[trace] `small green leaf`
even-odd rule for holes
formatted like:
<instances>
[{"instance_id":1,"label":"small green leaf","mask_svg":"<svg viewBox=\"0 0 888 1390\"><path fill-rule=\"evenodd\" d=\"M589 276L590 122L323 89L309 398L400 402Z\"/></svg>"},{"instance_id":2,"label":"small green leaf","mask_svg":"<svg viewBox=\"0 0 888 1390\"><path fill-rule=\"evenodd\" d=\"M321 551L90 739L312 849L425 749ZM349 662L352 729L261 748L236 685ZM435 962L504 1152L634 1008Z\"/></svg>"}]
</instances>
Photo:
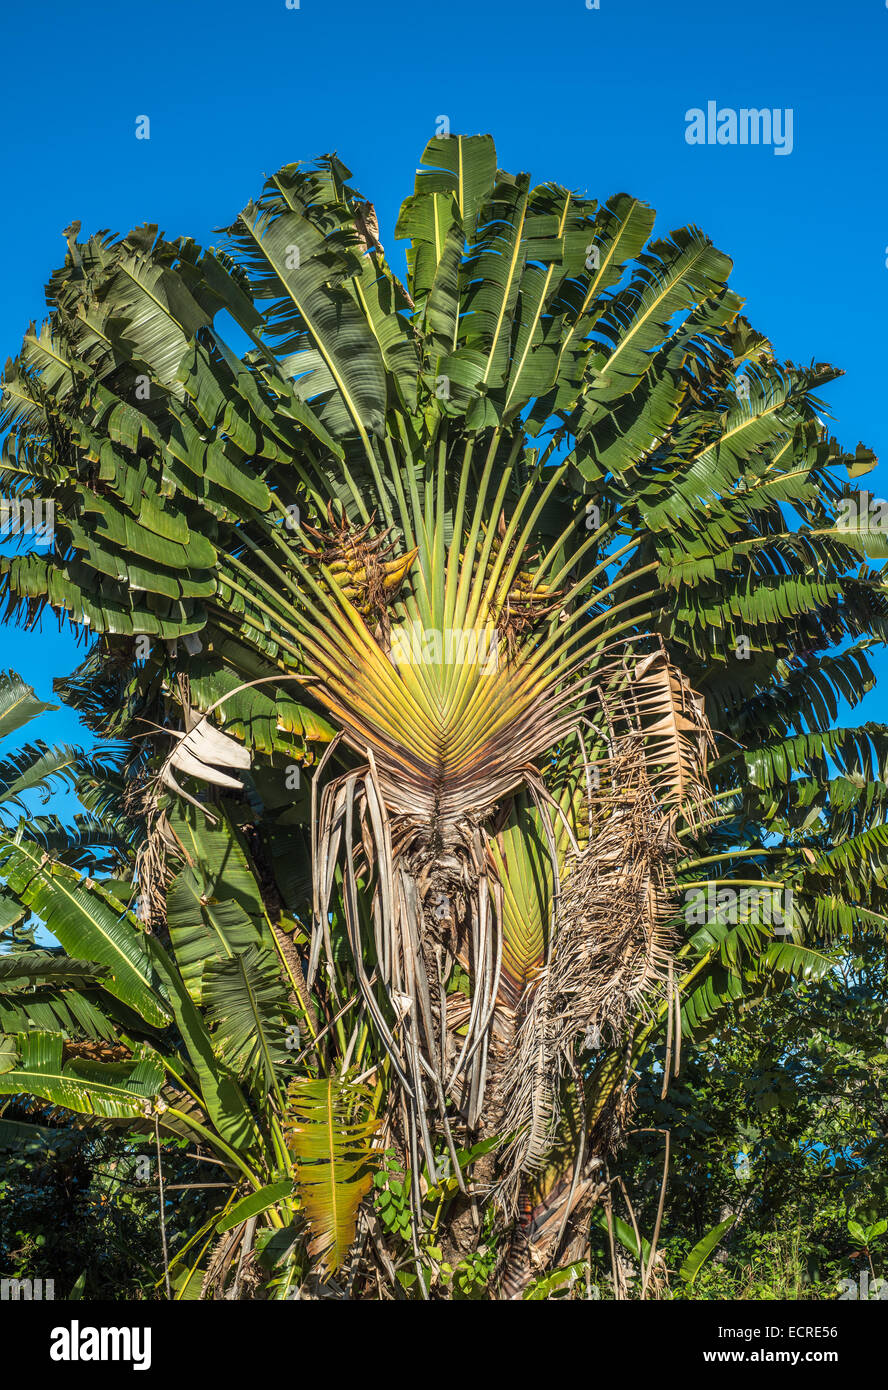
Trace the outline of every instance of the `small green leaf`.
<instances>
[{"instance_id":1,"label":"small green leaf","mask_svg":"<svg viewBox=\"0 0 888 1390\"><path fill-rule=\"evenodd\" d=\"M216 1225L216 1230L221 1233L225 1232L241 1222L265 1211L280 1201L293 1194L293 1182L287 1179L266 1186L255 1192L249 1194L236 1204Z\"/></svg>"},{"instance_id":2,"label":"small green leaf","mask_svg":"<svg viewBox=\"0 0 888 1390\"><path fill-rule=\"evenodd\" d=\"M679 1272L681 1277L689 1287L693 1282L705 1262L713 1252L723 1235L736 1221L737 1217L731 1217L717 1225L693 1247L684 1261Z\"/></svg>"}]
</instances>

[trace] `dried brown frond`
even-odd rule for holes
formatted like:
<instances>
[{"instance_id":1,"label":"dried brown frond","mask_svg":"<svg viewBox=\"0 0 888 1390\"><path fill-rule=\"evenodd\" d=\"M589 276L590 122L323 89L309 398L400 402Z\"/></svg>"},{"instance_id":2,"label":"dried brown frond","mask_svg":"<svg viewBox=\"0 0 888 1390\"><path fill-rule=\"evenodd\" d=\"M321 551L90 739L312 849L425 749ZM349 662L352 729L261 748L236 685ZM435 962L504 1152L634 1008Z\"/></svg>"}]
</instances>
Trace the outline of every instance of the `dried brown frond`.
<instances>
[{"instance_id":1,"label":"dried brown frond","mask_svg":"<svg viewBox=\"0 0 888 1390\"><path fill-rule=\"evenodd\" d=\"M544 1195L534 1198L529 1187L522 1186L518 1204L518 1219L514 1226L496 1277L497 1296L500 1300L517 1301L534 1278L542 1274L554 1264L566 1265L580 1257L588 1244L588 1214L605 1191L607 1185L601 1180L600 1161L594 1158L585 1164L580 1175L575 1179L571 1167L550 1185Z\"/></svg>"},{"instance_id":2,"label":"dried brown frond","mask_svg":"<svg viewBox=\"0 0 888 1390\"><path fill-rule=\"evenodd\" d=\"M665 983L676 939L666 924L671 913L674 885L670 867L679 849L670 815L660 806L649 783L640 746L629 744L618 751L611 770L612 785L598 795L588 849L569 859L561 898L553 981L560 1008L567 1013L575 1030L615 1044L623 1037L629 1017L645 1011L653 994Z\"/></svg>"},{"instance_id":3,"label":"dried brown frond","mask_svg":"<svg viewBox=\"0 0 888 1390\"><path fill-rule=\"evenodd\" d=\"M171 841L176 842L168 825L166 815L158 809L158 788L155 778L145 776L128 785L123 797L124 811L129 818L143 822L146 827L146 834L136 850L134 869L134 878L139 890L137 913L147 932L166 937L166 892L174 876L167 864L167 855Z\"/></svg>"},{"instance_id":4,"label":"dried brown frond","mask_svg":"<svg viewBox=\"0 0 888 1390\"><path fill-rule=\"evenodd\" d=\"M598 792L590 809L590 838L586 848L568 855L557 912L553 958L522 1001L514 1043L497 1088L503 1130L517 1135L506 1154L506 1172L499 1194L507 1207L514 1202L520 1174L537 1170L552 1146L559 1112L559 1086L575 1055L619 1045L631 1021L649 1010L667 982L675 940L668 923L672 910L673 884L670 867L677 848L671 813L660 806L647 779L642 737L630 735L616 747L610 767L610 785ZM597 1121L599 1147L605 1139L603 1115Z\"/></svg>"},{"instance_id":5,"label":"dried brown frond","mask_svg":"<svg viewBox=\"0 0 888 1390\"><path fill-rule=\"evenodd\" d=\"M365 250L382 253L384 249L379 239L379 225L374 205L368 201L356 204L353 210L356 231Z\"/></svg>"},{"instance_id":6,"label":"dried brown frond","mask_svg":"<svg viewBox=\"0 0 888 1390\"><path fill-rule=\"evenodd\" d=\"M643 736L648 779L661 804L670 806L673 823L680 817L692 826L704 817L708 793L707 764L714 747L714 739L706 716L702 697L693 690L688 680L661 649L644 658L635 668L628 689L621 699L617 722L623 721Z\"/></svg>"},{"instance_id":7,"label":"dried brown frond","mask_svg":"<svg viewBox=\"0 0 888 1390\"><path fill-rule=\"evenodd\" d=\"M242 1221L234 1230L223 1233L213 1247L201 1285L200 1295L201 1299L220 1299L225 1297L225 1283L238 1252L243 1244L247 1223Z\"/></svg>"}]
</instances>

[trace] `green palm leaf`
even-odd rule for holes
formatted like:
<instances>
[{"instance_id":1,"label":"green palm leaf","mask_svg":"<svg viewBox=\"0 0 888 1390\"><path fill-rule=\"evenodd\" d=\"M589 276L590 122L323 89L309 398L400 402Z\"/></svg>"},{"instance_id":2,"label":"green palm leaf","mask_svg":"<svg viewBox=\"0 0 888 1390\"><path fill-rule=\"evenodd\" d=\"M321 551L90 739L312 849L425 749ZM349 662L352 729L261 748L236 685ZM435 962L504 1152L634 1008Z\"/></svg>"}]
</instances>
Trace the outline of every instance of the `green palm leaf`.
<instances>
[{"instance_id":1,"label":"green palm leaf","mask_svg":"<svg viewBox=\"0 0 888 1390\"><path fill-rule=\"evenodd\" d=\"M297 1187L312 1233L310 1253L317 1258L321 1269L333 1274L341 1266L354 1239L358 1207L371 1186L378 1155L373 1145L379 1128L371 1110L372 1089L364 1085L356 1085L334 1078L294 1081L289 1088L289 1114L288 1143L295 1158Z\"/></svg>"},{"instance_id":2,"label":"green palm leaf","mask_svg":"<svg viewBox=\"0 0 888 1390\"><path fill-rule=\"evenodd\" d=\"M38 700L33 689L14 672L0 673L0 740L4 739L28 723L42 713L54 710L59 707Z\"/></svg>"},{"instance_id":3,"label":"green palm leaf","mask_svg":"<svg viewBox=\"0 0 888 1390\"><path fill-rule=\"evenodd\" d=\"M104 988L155 1026L162 1026L170 1020L170 1012L158 989L139 922L106 891L81 879L74 870L46 858L37 845L0 836L0 871L18 898L42 919L47 928L73 957L95 961L110 971Z\"/></svg>"},{"instance_id":4,"label":"green palm leaf","mask_svg":"<svg viewBox=\"0 0 888 1390\"><path fill-rule=\"evenodd\" d=\"M204 970L202 997L213 1039L214 1049L227 1066L238 1073L262 1077L265 1086L273 1091L277 1086L280 1069L289 1059L285 1030L286 993L282 984L277 958L270 951L251 945L245 950L233 954L229 960L211 962Z\"/></svg>"},{"instance_id":5,"label":"green palm leaf","mask_svg":"<svg viewBox=\"0 0 888 1390\"><path fill-rule=\"evenodd\" d=\"M60 1034L34 1031L18 1036L19 1060L11 1069L4 1069L0 1075L0 1093L8 1095L20 1093L30 1095L78 1113L108 1119L134 1119L150 1112L163 1084L163 1068L157 1058L147 1053L126 1064L98 1064L75 1059L62 1066L64 1038Z\"/></svg>"}]
</instances>

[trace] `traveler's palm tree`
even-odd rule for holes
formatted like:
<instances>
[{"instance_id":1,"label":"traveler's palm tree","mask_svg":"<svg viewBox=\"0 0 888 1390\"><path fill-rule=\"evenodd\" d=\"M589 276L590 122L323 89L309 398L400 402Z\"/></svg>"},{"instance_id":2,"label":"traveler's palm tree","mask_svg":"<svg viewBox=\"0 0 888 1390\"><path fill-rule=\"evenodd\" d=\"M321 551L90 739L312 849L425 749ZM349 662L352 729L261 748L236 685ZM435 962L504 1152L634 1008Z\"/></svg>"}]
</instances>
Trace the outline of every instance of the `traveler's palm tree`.
<instances>
[{"instance_id":1,"label":"traveler's palm tree","mask_svg":"<svg viewBox=\"0 0 888 1390\"><path fill-rule=\"evenodd\" d=\"M51 315L5 372L3 477L13 490L56 500L56 536L49 552L0 558L8 612L33 622L47 605L100 636L72 691L133 744L128 808L138 787L146 829L137 860L142 924L125 928L138 979L105 982L155 1030L175 1019L189 1076L157 1046L151 1079L201 1095L203 1133L237 1152L254 1188L278 1181L310 1194L324 1155L291 1157L324 1129L345 1147L322 1216L302 1197L323 1271L340 1269L374 1163L390 1214L395 1169L407 1178L406 1224L380 1225L365 1202L348 1288L378 1296L360 1260L377 1261L389 1289L403 1242L421 1295L447 1293L447 1272L491 1228L510 1233L482 1287L518 1295L533 1270L570 1257L631 1104L631 1066L642 1048L665 1044L664 1073L679 1065L680 1043L780 977L828 970L842 937L885 924L885 729L832 729L841 701L854 705L872 684L867 652L885 637L885 584L865 560L888 555L878 524L847 525L849 482L875 462L863 447L846 456L828 436L815 393L836 371L779 363L726 284L731 263L693 226L651 243L652 210L622 193L604 204L499 171L489 137L432 140L395 232L407 241L406 288L386 262L372 212L335 156L281 170L227 230L224 250L165 240L153 226L81 242L47 287ZM228 863L190 843L185 828L239 847L262 905L212 912ZM305 1093L278 1081L282 1038L295 1021L307 1038ZM219 1062L265 1098L232 1114L216 1080L212 1107L202 1082ZM442 1250L427 1231L438 1200L447 1207ZM339 1179L350 1198L345 1224L331 1219ZM312 789L293 792L301 765Z\"/></svg>"}]
</instances>

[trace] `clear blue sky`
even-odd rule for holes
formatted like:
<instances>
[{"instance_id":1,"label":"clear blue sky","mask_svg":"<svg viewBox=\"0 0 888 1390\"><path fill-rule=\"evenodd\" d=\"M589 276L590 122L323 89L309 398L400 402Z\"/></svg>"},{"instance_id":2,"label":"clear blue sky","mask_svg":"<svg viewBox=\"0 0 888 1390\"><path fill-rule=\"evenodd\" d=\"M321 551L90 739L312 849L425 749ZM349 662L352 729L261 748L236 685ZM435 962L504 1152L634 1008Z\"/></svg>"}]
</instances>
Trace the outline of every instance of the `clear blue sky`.
<instances>
[{"instance_id":1,"label":"clear blue sky","mask_svg":"<svg viewBox=\"0 0 888 1390\"><path fill-rule=\"evenodd\" d=\"M655 205L660 232L694 221L736 262L732 284L747 300L746 314L786 359L832 361L848 374L828 391L837 435L848 448L862 439L887 461L864 485L888 497L884 328L888 306L888 182L886 178L888 10L882 0L748 0L741 6L706 0L603 0L591 11L584 0L410 0L305 0L293 11L281 0L127 4L44 0L6 10L3 17L2 178L6 206L0 221L0 347L3 359L16 351L29 320L42 315L42 285L63 254L62 229L76 217L87 233L102 227L121 231L146 220L207 245L279 165L335 149L378 209L381 239L400 262L392 231L399 203L412 189L415 162L442 114L456 133L492 132L502 166L603 196L625 189ZM793 109L793 151L784 157L765 146L688 146L685 112L713 100L720 106ZM0 665L16 668L48 697L51 678L76 664L75 644L46 621L42 635L0 630ZM49 737L77 737L76 720L67 712L42 725ZM150 117L151 140L136 140L136 118ZM879 718L884 696L873 694L864 709ZM888 660L877 664L882 682L888 680Z\"/></svg>"}]
</instances>

